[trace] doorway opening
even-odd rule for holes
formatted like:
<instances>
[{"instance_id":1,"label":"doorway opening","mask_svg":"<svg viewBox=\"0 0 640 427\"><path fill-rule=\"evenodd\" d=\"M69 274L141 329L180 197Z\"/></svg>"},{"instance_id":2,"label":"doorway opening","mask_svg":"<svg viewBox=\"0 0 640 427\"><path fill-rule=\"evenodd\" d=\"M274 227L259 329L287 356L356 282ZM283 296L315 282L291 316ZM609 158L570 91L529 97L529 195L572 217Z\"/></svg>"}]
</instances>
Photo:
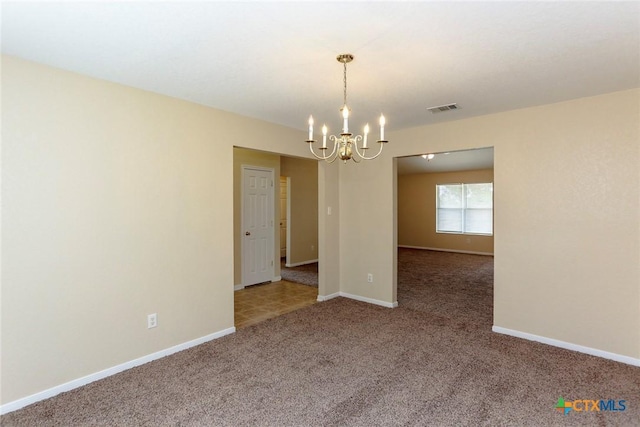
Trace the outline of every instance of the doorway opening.
<instances>
[{"instance_id":1,"label":"doorway opening","mask_svg":"<svg viewBox=\"0 0 640 427\"><path fill-rule=\"evenodd\" d=\"M318 170L317 161L284 156L256 150L234 147L234 277L236 326L240 327L285 313L290 308L297 309L317 300L317 286L283 281L281 259L285 265L300 265L317 262L318 234ZM251 224L257 227L261 224L270 231L272 239L254 240L254 231L247 226ZM256 224L244 207L252 209L257 217ZM272 173L264 181L260 171ZM251 187L250 182L258 183L258 190ZM266 183L267 187L260 187L260 183ZM260 276L255 272L262 272L265 276ZM263 208L266 215L261 215ZM244 176L248 173L254 177Z\"/></svg>"},{"instance_id":2,"label":"doorway opening","mask_svg":"<svg viewBox=\"0 0 640 427\"><path fill-rule=\"evenodd\" d=\"M443 317L458 317L490 329L493 323L493 147L453 152L429 153L397 159L396 194L397 271L396 275L398 304ZM488 223L483 228L474 223L479 218ZM479 189L492 192L479 196Z\"/></svg>"}]
</instances>

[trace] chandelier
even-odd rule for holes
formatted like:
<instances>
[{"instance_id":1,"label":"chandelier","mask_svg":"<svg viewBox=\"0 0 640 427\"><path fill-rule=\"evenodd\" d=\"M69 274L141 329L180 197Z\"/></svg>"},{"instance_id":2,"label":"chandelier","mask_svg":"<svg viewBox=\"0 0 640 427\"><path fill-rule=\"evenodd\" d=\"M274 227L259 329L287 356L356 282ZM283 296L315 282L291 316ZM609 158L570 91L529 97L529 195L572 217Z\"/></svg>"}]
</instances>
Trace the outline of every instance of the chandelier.
<instances>
[{"instance_id":1,"label":"chandelier","mask_svg":"<svg viewBox=\"0 0 640 427\"><path fill-rule=\"evenodd\" d=\"M351 62L355 57L351 54L341 54L337 56L337 61L343 64L343 78L344 90L343 105L340 110L343 118L343 124L342 133L338 136L330 134L329 139L333 145L331 152L327 155L327 136L328 128L324 124L322 128L322 143L319 149L321 154L316 154L312 145L316 142L313 138L313 127L314 121L312 116L309 117L309 132L307 142L311 152L316 158L332 163L338 158L346 163L350 159L357 163L363 160L372 160L379 156L383 150L384 144L388 142L384 137L385 116L381 115L379 120L380 130L380 139L376 142L380 145L377 154L370 156L365 155L369 148L368 144L369 124L364 125L363 135L354 135L349 132L348 120L350 111L347 105L347 63Z\"/></svg>"}]
</instances>

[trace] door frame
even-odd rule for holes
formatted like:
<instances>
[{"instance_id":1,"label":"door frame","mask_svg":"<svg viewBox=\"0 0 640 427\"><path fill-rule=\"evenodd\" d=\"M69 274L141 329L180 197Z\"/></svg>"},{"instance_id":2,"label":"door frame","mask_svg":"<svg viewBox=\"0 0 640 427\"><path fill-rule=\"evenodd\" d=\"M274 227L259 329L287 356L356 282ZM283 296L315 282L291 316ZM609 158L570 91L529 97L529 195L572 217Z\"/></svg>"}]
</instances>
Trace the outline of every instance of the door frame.
<instances>
[{"instance_id":1,"label":"door frame","mask_svg":"<svg viewBox=\"0 0 640 427\"><path fill-rule=\"evenodd\" d=\"M245 264L245 241L244 237L245 223L245 217L244 213L245 205L245 174L246 170L253 170L269 172L272 185L272 191L270 192L269 201L271 214L272 230L272 244L270 249L272 253L271 268L271 281L276 280L275 275L275 246L277 238L276 234L275 219L276 210L275 207L275 185L274 181L275 173L275 169L267 167L242 164L241 167L240 210L240 220L241 226L240 231L241 235L240 237L241 247L240 254L241 276L241 284L242 288L249 286L246 281Z\"/></svg>"},{"instance_id":2,"label":"door frame","mask_svg":"<svg viewBox=\"0 0 640 427\"><path fill-rule=\"evenodd\" d=\"M291 177L287 176L286 179L287 192L286 205L287 216L286 237L286 248L285 265L289 265L291 257L291 223L290 225L291 217Z\"/></svg>"}]
</instances>

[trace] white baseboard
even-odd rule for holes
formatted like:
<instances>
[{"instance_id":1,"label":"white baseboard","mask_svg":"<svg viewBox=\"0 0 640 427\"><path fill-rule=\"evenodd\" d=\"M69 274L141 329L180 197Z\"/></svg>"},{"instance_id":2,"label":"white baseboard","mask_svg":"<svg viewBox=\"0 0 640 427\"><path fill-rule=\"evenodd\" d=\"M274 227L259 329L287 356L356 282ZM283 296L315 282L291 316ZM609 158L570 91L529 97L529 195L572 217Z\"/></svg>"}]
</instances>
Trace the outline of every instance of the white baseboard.
<instances>
[{"instance_id":1,"label":"white baseboard","mask_svg":"<svg viewBox=\"0 0 640 427\"><path fill-rule=\"evenodd\" d=\"M277 282L282 280L282 277L280 276L276 276L270 281L273 282Z\"/></svg>"},{"instance_id":2,"label":"white baseboard","mask_svg":"<svg viewBox=\"0 0 640 427\"><path fill-rule=\"evenodd\" d=\"M315 260L309 260L301 262L288 264L285 264L285 267L291 268L292 267L296 267L298 266L310 264L318 262L318 259L313 259Z\"/></svg>"},{"instance_id":3,"label":"white baseboard","mask_svg":"<svg viewBox=\"0 0 640 427\"><path fill-rule=\"evenodd\" d=\"M398 306L398 302L396 301L392 303L387 302L370 298L364 297L357 295L349 294L344 292L340 292L340 296L356 300L389 308L395 308Z\"/></svg>"},{"instance_id":4,"label":"white baseboard","mask_svg":"<svg viewBox=\"0 0 640 427\"><path fill-rule=\"evenodd\" d=\"M239 284L234 286L234 291L236 291L244 289L246 287L242 284Z\"/></svg>"},{"instance_id":5,"label":"white baseboard","mask_svg":"<svg viewBox=\"0 0 640 427\"><path fill-rule=\"evenodd\" d=\"M396 301L392 303L351 294L343 292L339 292L324 296L318 295L317 301L321 302L329 300L338 297L343 297L359 301L381 306L389 308L395 308L398 306L398 302Z\"/></svg>"},{"instance_id":6,"label":"white baseboard","mask_svg":"<svg viewBox=\"0 0 640 427\"><path fill-rule=\"evenodd\" d=\"M488 256L494 256L494 253L485 252L471 251L461 250L457 250L438 248L424 247L405 245L398 245L399 248L418 249L422 250L426 250L447 252L470 254Z\"/></svg>"},{"instance_id":7,"label":"white baseboard","mask_svg":"<svg viewBox=\"0 0 640 427\"><path fill-rule=\"evenodd\" d=\"M115 366L68 382L48 389L23 398L4 404L0 406L0 415L8 413L22 408L28 405L47 399L63 392L69 391L93 382L116 374L132 368L161 358L224 336L235 332L235 327L231 327L215 333L180 344Z\"/></svg>"},{"instance_id":8,"label":"white baseboard","mask_svg":"<svg viewBox=\"0 0 640 427\"><path fill-rule=\"evenodd\" d=\"M338 292L336 293L335 293L323 296L324 295L318 295L317 300L318 302L322 302L330 300L340 296L340 293Z\"/></svg>"},{"instance_id":9,"label":"white baseboard","mask_svg":"<svg viewBox=\"0 0 640 427\"><path fill-rule=\"evenodd\" d=\"M492 331L498 333L508 335L557 347L591 355L635 366L640 367L640 359L609 352L584 346L579 345L545 337L505 328L493 325Z\"/></svg>"}]
</instances>

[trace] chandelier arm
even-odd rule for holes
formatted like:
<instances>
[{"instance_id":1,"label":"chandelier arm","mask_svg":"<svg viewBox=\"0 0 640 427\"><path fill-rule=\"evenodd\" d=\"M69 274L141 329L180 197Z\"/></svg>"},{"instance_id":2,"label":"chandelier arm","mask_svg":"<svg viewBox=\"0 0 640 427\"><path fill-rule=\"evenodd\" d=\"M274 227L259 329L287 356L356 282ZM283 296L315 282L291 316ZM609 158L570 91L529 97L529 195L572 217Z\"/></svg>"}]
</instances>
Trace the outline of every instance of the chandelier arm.
<instances>
[{"instance_id":1,"label":"chandelier arm","mask_svg":"<svg viewBox=\"0 0 640 427\"><path fill-rule=\"evenodd\" d=\"M320 160L327 160L331 158L331 156L321 156L317 154L312 150L314 149L310 149L311 154L316 158Z\"/></svg>"},{"instance_id":2,"label":"chandelier arm","mask_svg":"<svg viewBox=\"0 0 640 427\"><path fill-rule=\"evenodd\" d=\"M355 147L357 153L362 159L367 160L371 160L377 158L382 153L385 142L378 142L380 146L378 153L372 156L368 157L363 153L361 153L356 144Z\"/></svg>"},{"instance_id":3,"label":"chandelier arm","mask_svg":"<svg viewBox=\"0 0 640 427\"><path fill-rule=\"evenodd\" d=\"M335 135L334 137L332 134L329 138L334 141L334 147L331 153L327 156L321 159L324 160L329 164L335 162L338 157L339 152L337 148L338 146Z\"/></svg>"},{"instance_id":4,"label":"chandelier arm","mask_svg":"<svg viewBox=\"0 0 640 427\"><path fill-rule=\"evenodd\" d=\"M321 156L315 153L313 149L312 143L309 143L310 152L311 152L313 156L320 160L326 160L330 159L334 157L330 162L330 163L334 160L337 154L337 145L335 141L335 138L336 137L332 136L329 138L334 139L334 147L331 153L327 156L323 155ZM326 153L326 150L322 150L325 151Z\"/></svg>"},{"instance_id":5,"label":"chandelier arm","mask_svg":"<svg viewBox=\"0 0 640 427\"><path fill-rule=\"evenodd\" d=\"M335 156L330 160L325 161L329 164L331 164L337 160L338 156L337 155Z\"/></svg>"},{"instance_id":6,"label":"chandelier arm","mask_svg":"<svg viewBox=\"0 0 640 427\"><path fill-rule=\"evenodd\" d=\"M356 135L355 137L351 138L351 142L353 146L353 150L360 158L364 158L363 154L360 151L358 144L360 142L364 139L361 135ZM358 161L354 160L357 163L359 163L359 159ZM355 159L355 156L351 157Z\"/></svg>"},{"instance_id":7,"label":"chandelier arm","mask_svg":"<svg viewBox=\"0 0 640 427\"><path fill-rule=\"evenodd\" d=\"M334 135L330 135L329 138L333 143L333 149L331 153L328 157L329 158L334 157L334 161L336 157L337 159L338 154L338 150L339 142L338 138Z\"/></svg>"}]
</instances>

